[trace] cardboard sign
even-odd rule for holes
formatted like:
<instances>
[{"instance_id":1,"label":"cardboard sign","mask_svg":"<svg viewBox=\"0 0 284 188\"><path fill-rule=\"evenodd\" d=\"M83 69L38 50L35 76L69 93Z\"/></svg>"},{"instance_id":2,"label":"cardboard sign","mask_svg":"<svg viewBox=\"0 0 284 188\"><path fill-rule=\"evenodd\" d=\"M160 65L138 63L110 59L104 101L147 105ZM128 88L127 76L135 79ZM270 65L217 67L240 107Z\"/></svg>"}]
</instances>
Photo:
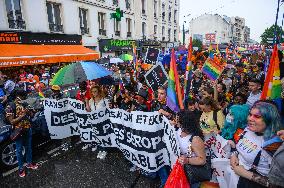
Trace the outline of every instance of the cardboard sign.
<instances>
[{"instance_id":1,"label":"cardboard sign","mask_svg":"<svg viewBox=\"0 0 284 188\"><path fill-rule=\"evenodd\" d=\"M168 79L168 76L162 64L160 63L158 63L158 64L152 67L145 75L145 79L147 83L151 88L153 91L157 91L159 86L162 86L166 84Z\"/></svg>"},{"instance_id":2,"label":"cardboard sign","mask_svg":"<svg viewBox=\"0 0 284 188\"><path fill-rule=\"evenodd\" d=\"M145 59L145 63L150 64L156 64L158 60L158 55L159 57L160 50L155 48L149 48L148 47L147 52Z\"/></svg>"}]
</instances>

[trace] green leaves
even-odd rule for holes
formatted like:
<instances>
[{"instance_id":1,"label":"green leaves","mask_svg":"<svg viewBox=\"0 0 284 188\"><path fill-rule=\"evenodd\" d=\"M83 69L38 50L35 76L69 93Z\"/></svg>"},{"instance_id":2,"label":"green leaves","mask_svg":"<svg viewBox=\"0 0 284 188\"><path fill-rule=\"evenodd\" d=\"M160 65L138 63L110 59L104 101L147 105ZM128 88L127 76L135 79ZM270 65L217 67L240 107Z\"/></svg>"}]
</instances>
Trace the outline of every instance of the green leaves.
<instances>
[{"instance_id":1,"label":"green leaves","mask_svg":"<svg viewBox=\"0 0 284 188\"><path fill-rule=\"evenodd\" d=\"M275 24L270 27L265 29L264 33L260 36L261 38L261 44L267 45L271 44L271 39L273 39L274 35ZM276 29L276 37L278 42L282 43L283 41L283 37L280 36L284 34L284 33L281 27L279 26L277 26Z\"/></svg>"}]
</instances>

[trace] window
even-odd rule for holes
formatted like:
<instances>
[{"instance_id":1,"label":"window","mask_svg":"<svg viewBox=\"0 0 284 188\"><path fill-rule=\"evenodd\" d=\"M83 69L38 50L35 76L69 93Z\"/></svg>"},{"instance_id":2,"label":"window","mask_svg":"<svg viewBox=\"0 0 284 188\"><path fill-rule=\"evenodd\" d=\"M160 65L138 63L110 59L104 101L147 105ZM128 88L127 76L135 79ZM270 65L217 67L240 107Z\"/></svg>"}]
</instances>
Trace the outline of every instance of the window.
<instances>
[{"instance_id":1,"label":"window","mask_svg":"<svg viewBox=\"0 0 284 188\"><path fill-rule=\"evenodd\" d=\"M154 3L154 18L157 18L157 0L155 0Z\"/></svg>"},{"instance_id":2,"label":"window","mask_svg":"<svg viewBox=\"0 0 284 188\"><path fill-rule=\"evenodd\" d=\"M174 10L174 23L177 23L177 10Z\"/></svg>"},{"instance_id":3,"label":"window","mask_svg":"<svg viewBox=\"0 0 284 188\"><path fill-rule=\"evenodd\" d=\"M87 23L87 10L82 8L79 8L79 12L80 24L81 33L82 35L87 34L89 33L89 29Z\"/></svg>"},{"instance_id":4,"label":"window","mask_svg":"<svg viewBox=\"0 0 284 188\"><path fill-rule=\"evenodd\" d=\"M142 36L144 40L146 37L146 23L144 22L142 22Z\"/></svg>"},{"instance_id":5,"label":"window","mask_svg":"<svg viewBox=\"0 0 284 188\"><path fill-rule=\"evenodd\" d=\"M165 4L162 4L162 19L164 22L165 18Z\"/></svg>"},{"instance_id":6,"label":"window","mask_svg":"<svg viewBox=\"0 0 284 188\"><path fill-rule=\"evenodd\" d=\"M165 39L165 36L164 38L165 34L165 28L166 27L162 26L162 38L163 42Z\"/></svg>"},{"instance_id":7,"label":"window","mask_svg":"<svg viewBox=\"0 0 284 188\"><path fill-rule=\"evenodd\" d=\"M118 6L118 0L113 0L113 5Z\"/></svg>"},{"instance_id":8,"label":"window","mask_svg":"<svg viewBox=\"0 0 284 188\"><path fill-rule=\"evenodd\" d=\"M157 33L157 25L154 25L154 35L158 34Z\"/></svg>"},{"instance_id":9,"label":"window","mask_svg":"<svg viewBox=\"0 0 284 188\"><path fill-rule=\"evenodd\" d=\"M99 12L98 15L98 21L99 25L98 23L99 27L99 35L103 35L106 36L105 23L105 13Z\"/></svg>"},{"instance_id":10,"label":"window","mask_svg":"<svg viewBox=\"0 0 284 188\"><path fill-rule=\"evenodd\" d=\"M127 30L127 37L131 37L131 19L130 18L126 18Z\"/></svg>"},{"instance_id":11,"label":"window","mask_svg":"<svg viewBox=\"0 0 284 188\"><path fill-rule=\"evenodd\" d=\"M170 42L171 38L171 29L168 29L168 39Z\"/></svg>"},{"instance_id":12,"label":"window","mask_svg":"<svg viewBox=\"0 0 284 188\"><path fill-rule=\"evenodd\" d=\"M61 4L51 2L47 2L47 12L48 16L49 28L51 32L63 32L63 26L61 22L60 8Z\"/></svg>"},{"instance_id":13,"label":"window","mask_svg":"<svg viewBox=\"0 0 284 188\"><path fill-rule=\"evenodd\" d=\"M174 42L177 42L177 30L174 30Z\"/></svg>"},{"instance_id":14,"label":"window","mask_svg":"<svg viewBox=\"0 0 284 188\"><path fill-rule=\"evenodd\" d=\"M25 21L23 19L21 9L21 5L20 0L5 0L7 15L9 26L9 28L16 29L26 29Z\"/></svg>"},{"instance_id":15,"label":"window","mask_svg":"<svg viewBox=\"0 0 284 188\"><path fill-rule=\"evenodd\" d=\"M131 7L130 0L125 0L126 5L126 9L131 9Z\"/></svg>"},{"instance_id":16,"label":"window","mask_svg":"<svg viewBox=\"0 0 284 188\"><path fill-rule=\"evenodd\" d=\"M142 8L142 14L146 14L145 7L145 0L141 0Z\"/></svg>"},{"instance_id":17,"label":"window","mask_svg":"<svg viewBox=\"0 0 284 188\"><path fill-rule=\"evenodd\" d=\"M115 36L120 36L120 22L115 19L114 20L114 28Z\"/></svg>"},{"instance_id":18,"label":"window","mask_svg":"<svg viewBox=\"0 0 284 188\"><path fill-rule=\"evenodd\" d=\"M169 6L169 11L168 9L169 13L168 20L170 23L171 19L171 6Z\"/></svg>"}]
</instances>

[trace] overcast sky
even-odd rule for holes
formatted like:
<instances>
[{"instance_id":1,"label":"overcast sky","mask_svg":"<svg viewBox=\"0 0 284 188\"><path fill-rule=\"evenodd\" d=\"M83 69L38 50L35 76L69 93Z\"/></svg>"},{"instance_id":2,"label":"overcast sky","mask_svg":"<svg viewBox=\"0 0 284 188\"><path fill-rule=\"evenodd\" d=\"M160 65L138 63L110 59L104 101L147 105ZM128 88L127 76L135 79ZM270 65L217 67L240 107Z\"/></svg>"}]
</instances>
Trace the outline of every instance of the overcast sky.
<instances>
[{"instance_id":1,"label":"overcast sky","mask_svg":"<svg viewBox=\"0 0 284 188\"><path fill-rule=\"evenodd\" d=\"M256 41L260 42L260 36L264 31L268 27L275 23L277 4L278 0L180 0L180 26L184 20L190 21L193 18L195 18L205 13L217 14L222 15L226 15L230 17L233 16L237 16L245 18L245 23L251 30L250 37ZM280 6L278 22L280 26L284 11L284 4ZM190 16L186 15L190 14Z\"/></svg>"}]
</instances>

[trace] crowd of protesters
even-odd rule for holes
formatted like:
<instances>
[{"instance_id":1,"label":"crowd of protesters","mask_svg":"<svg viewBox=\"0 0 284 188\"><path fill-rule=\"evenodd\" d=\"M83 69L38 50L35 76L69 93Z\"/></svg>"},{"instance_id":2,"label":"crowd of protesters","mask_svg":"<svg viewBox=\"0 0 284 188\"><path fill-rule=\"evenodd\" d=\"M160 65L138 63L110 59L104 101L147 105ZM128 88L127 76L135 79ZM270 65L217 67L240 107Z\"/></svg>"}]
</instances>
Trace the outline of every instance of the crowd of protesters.
<instances>
[{"instance_id":1,"label":"crowd of protesters","mask_svg":"<svg viewBox=\"0 0 284 188\"><path fill-rule=\"evenodd\" d=\"M269 100L261 101L260 97L265 79L265 56L264 52L256 52L259 58L255 61L252 55L244 54L236 60L228 61L225 69L216 81L211 81L202 73L202 66L207 57L205 53L199 51L194 53L192 60L194 65L189 97L186 103L186 108L176 115L167 105L167 86L160 86L157 91L153 91L148 85L144 76L147 70L140 67L134 71L132 63L125 63L118 65L109 65L108 69L113 70L113 75L109 82L102 84L101 80L85 81L79 84L79 88L75 95L66 95L63 88L57 85L49 86L49 82L52 77L63 65L55 65L32 67L24 67L16 70L12 69L0 74L0 109L1 117L6 117L13 126L21 126L29 130L31 126L28 120L29 116L28 111L20 101L25 99L27 94L33 91L39 91L49 88L52 92L49 98L60 99L68 96L86 103L86 111L93 111L102 107L118 108L128 111L141 111L148 112L157 111L167 117L176 128L177 139L180 145L181 154L179 161L190 170L191 166L210 164L210 156L208 156L204 142L204 136L213 132L220 135L224 138L231 141L232 150L231 161L232 172L240 177L237 183L237 187L284 187L283 169L284 161L284 152L283 143L273 155L262 148L263 142L272 136L277 134L284 140L283 121L283 112L278 110L276 104ZM16 140L17 156L19 163L19 175L24 178L25 174L21 149L24 144L27 148L27 168L37 169L37 165L32 163L31 138L31 131L26 131L24 136ZM141 170L146 177L160 177L162 187L166 182L170 172L170 167L163 167L156 173L144 172L136 166L130 165L130 171ZM84 145L82 149L90 148L94 151L98 151L98 159L104 159L107 155L107 149L92 143ZM199 187L201 183L195 180L194 173L187 175L192 187ZM71 137L62 141L65 151L71 146ZM180 68L179 75L184 75L184 69ZM184 84L184 76L179 78ZM253 147L252 151L248 152L249 147ZM284 80L281 87L284 89ZM167 72L168 66L164 65Z\"/></svg>"}]
</instances>

